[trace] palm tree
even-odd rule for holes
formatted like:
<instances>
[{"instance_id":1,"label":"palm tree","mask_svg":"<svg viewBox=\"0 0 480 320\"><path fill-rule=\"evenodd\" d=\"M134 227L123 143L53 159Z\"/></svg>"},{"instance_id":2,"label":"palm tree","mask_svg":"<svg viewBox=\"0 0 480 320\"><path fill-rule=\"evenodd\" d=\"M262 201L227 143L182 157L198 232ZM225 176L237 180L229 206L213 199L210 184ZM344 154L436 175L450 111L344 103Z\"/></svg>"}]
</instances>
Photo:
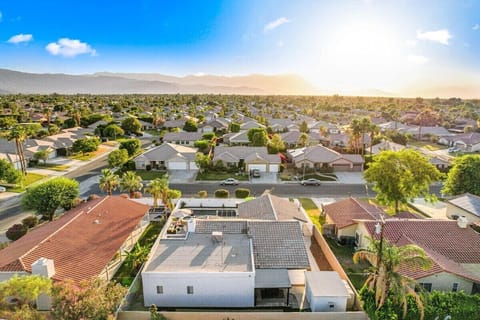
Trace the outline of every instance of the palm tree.
<instances>
[{"instance_id":1,"label":"palm tree","mask_svg":"<svg viewBox=\"0 0 480 320\"><path fill-rule=\"evenodd\" d=\"M118 177L112 170L108 169L104 169L100 172L102 172L102 176L101 176L99 181L100 185L99 185L101 190L106 192L108 196L109 195L112 195L112 191L116 189L119 183Z\"/></svg>"},{"instance_id":2,"label":"palm tree","mask_svg":"<svg viewBox=\"0 0 480 320\"><path fill-rule=\"evenodd\" d=\"M168 182L164 179L157 178L157 179L152 180L148 185L145 191L149 193L153 196L153 206L155 209L158 205L158 200L164 192L164 189L168 188Z\"/></svg>"},{"instance_id":3,"label":"palm tree","mask_svg":"<svg viewBox=\"0 0 480 320\"><path fill-rule=\"evenodd\" d=\"M353 119L350 124L351 139L352 149L353 147L355 153L358 154L359 152L359 141L362 133L361 124L359 119Z\"/></svg>"},{"instance_id":4,"label":"palm tree","mask_svg":"<svg viewBox=\"0 0 480 320\"><path fill-rule=\"evenodd\" d=\"M375 136L379 134L380 130L378 126L373 123L368 128L370 139L370 155L372 155L372 149L375 137Z\"/></svg>"},{"instance_id":5,"label":"palm tree","mask_svg":"<svg viewBox=\"0 0 480 320\"><path fill-rule=\"evenodd\" d=\"M134 196L135 191L140 190L141 190L143 186L142 182L142 178L139 176L133 171L128 171L121 177L120 182L120 187L122 191L128 190L129 192L130 198L133 198Z\"/></svg>"},{"instance_id":6,"label":"palm tree","mask_svg":"<svg viewBox=\"0 0 480 320\"><path fill-rule=\"evenodd\" d=\"M368 260L372 265L369 275L364 285L375 292L375 301L377 309L381 309L388 297L403 307L404 317L406 316L407 310L407 298L409 295L414 297L421 315L421 319L423 319L424 310L422 302L419 295L415 291L415 286L416 282L412 279L399 273L400 266L404 269L416 270L421 269L428 270L431 266L431 261L423 249L415 245L411 245L397 246L384 239L381 233L381 240L376 240L372 239L369 247L356 252L353 257L353 261L357 264L359 260Z\"/></svg>"},{"instance_id":7,"label":"palm tree","mask_svg":"<svg viewBox=\"0 0 480 320\"><path fill-rule=\"evenodd\" d=\"M27 133L26 129L22 126L21 125L17 125L12 128L12 129L8 134L8 140L14 140L16 145L17 155L20 161L22 174L26 176L26 162L24 153L23 148L23 142L26 138L27 137Z\"/></svg>"}]
</instances>

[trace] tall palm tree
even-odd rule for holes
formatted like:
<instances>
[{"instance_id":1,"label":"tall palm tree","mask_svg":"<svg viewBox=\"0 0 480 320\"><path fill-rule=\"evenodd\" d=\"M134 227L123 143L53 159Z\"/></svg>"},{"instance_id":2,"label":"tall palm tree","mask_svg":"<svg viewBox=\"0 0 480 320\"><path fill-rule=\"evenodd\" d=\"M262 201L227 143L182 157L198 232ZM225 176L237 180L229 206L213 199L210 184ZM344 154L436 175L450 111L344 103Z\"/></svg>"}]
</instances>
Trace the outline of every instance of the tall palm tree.
<instances>
[{"instance_id":1,"label":"tall palm tree","mask_svg":"<svg viewBox=\"0 0 480 320\"><path fill-rule=\"evenodd\" d=\"M27 133L26 128L20 125L15 125L8 134L8 140L14 140L16 145L17 155L20 161L22 174L26 176L26 161L23 149L23 143L24 141L27 137Z\"/></svg>"},{"instance_id":2,"label":"tall palm tree","mask_svg":"<svg viewBox=\"0 0 480 320\"><path fill-rule=\"evenodd\" d=\"M149 193L153 196L153 206L155 209L158 205L158 200L164 192L164 189L168 188L168 182L164 179L157 178L157 179L152 180L148 185L145 191Z\"/></svg>"},{"instance_id":3,"label":"tall palm tree","mask_svg":"<svg viewBox=\"0 0 480 320\"><path fill-rule=\"evenodd\" d=\"M119 181L118 177L112 170L108 169L104 169L100 172L102 172L102 176L100 177L99 184L101 190L106 192L107 194L108 195L112 195L112 191L116 189L118 187Z\"/></svg>"},{"instance_id":4,"label":"tall palm tree","mask_svg":"<svg viewBox=\"0 0 480 320\"><path fill-rule=\"evenodd\" d=\"M388 297L395 302L402 306L405 318L407 311L407 297L410 295L414 297L421 315L421 319L423 319L424 311L423 304L419 296L415 291L415 286L416 282L412 279L403 275L399 271L400 267L412 270L422 269L426 270L431 267L431 261L423 249L415 245L411 245L397 246L384 239L380 240L370 239L371 243L368 248L356 252L353 257L353 261L357 264L359 260L368 260L372 265L369 275L364 285L375 292L375 302L378 310L382 307Z\"/></svg>"},{"instance_id":5,"label":"tall palm tree","mask_svg":"<svg viewBox=\"0 0 480 320\"><path fill-rule=\"evenodd\" d=\"M133 198L134 196L135 191L140 190L141 190L143 186L142 182L142 178L139 176L133 171L128 171L121 177L120 182L120 187L122 191L128 190L129 192L130 198Z\"/></svg>"},{"instance_id":6,"label":"tall palm tree","mask_svg":"<svg viewBox=\"0 0 480 320\"><path fill-rule=\"evenodd\" d=\"M360 142L359 141L362 133L361 124L360 120L356 118L351 121L350 125L351 139L352 148L353 148L355 153L358 154L359 152L359 146Z\"/></svg>"},{"instance_id":7,"label":"tall palm tree","mask_svg":"<svg viewBox=\"0 0 480 320\"><path fill-rule=\"evenodd\" d=\"M370 155L372 155L372 149L375 137L377 135L380 133L380 128L376 125L373 123L372 122L368 129L370 138Z\"/></svg>"}]
</instances>

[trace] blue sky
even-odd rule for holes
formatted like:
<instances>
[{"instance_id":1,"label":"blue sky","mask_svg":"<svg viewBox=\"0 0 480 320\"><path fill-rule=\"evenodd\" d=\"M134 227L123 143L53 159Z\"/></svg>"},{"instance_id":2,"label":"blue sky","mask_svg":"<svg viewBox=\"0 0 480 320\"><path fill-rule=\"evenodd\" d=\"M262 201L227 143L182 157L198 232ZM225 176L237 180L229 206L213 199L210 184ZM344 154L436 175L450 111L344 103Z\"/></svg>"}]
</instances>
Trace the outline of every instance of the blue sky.
<instances>
[{"instance_id":1,"label":"blue sky","mask_svg":"<svg viewBox=\"0 0 480 320\"><path fill-rule=\"evenodd\" d=\"M101 71L126 72L151 72L176 75L204 74L238 75L256 73L274 74L296 73L327 92L353 92L364 89L374 89L398 93L409 92L417 86L458 87L471 87L480 84L480 1L469 0L393 1L367 0L309 0L266 0L140 1L119 0L115 1L0 0L0 67L31 72L59 72L79 74Z\"/></svg>"}]
</instances>

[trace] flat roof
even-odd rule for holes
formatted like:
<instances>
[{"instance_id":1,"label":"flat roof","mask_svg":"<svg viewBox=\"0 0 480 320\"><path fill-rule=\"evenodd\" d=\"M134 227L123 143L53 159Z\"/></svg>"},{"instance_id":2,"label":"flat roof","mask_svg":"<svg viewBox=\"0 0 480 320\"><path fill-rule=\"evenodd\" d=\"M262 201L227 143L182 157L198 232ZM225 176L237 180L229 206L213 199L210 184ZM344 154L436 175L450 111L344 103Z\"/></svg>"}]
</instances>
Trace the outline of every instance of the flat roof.
<instances>
[{"instance_id":1,"label":"flat roof","mask_svg":"<svg viewBox=\"0 0 480 320\"><path fill-rule=\"evenodd\" d=\"M305 274L306 282L309 286L313 296L322 296L326 297L341 296L350 296L344 283L336 271L324 271L310 272L306 271Z\"/></svg>"},{"instance_id":2,"label":"flat roof","mask_svg":"<svg viewBox=\"0 0 480 320\"><path fill-rule=\"evenodd\" d=\"M243 272L249 272L253 271L253 265L251 247L251 241L246 234L223 234L223 240L214 240L211 234L207 234L189 233L185 240L175 240L161 239L159 243L156 247L145 267L144 272Z\"/></svg>"},{"instance_id":3,"label":"flat roof","mask_svg":"<svg viewBox=\"0 0 480 320\"><path fill-rule=\"evenodd\" d=\"M255 269L255 288L290 288L291 284L289 276L287 269Z\"/></svg>"}]
</instances>

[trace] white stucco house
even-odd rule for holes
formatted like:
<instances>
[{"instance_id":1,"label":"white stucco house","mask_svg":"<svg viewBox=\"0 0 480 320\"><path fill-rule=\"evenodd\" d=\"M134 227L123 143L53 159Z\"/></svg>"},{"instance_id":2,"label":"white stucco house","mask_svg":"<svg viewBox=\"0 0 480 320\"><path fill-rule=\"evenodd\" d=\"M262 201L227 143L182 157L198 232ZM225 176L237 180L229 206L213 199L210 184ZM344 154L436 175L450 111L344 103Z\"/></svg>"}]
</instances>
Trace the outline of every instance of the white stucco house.
<instances>
[{"instance_id":1,"label":"white stucco house","mask_svg":"<svg viewBox=\"0 0 480 320\"><path fill-rule=\"evenodd\" d=\"M199 170L194 160L198 149L180 145L167 143L161 145L151 149L138 156L134 160L136 169L147 169L149 165L151 169L166 170L185 170L189 171L194 170Z\"/></svg>"}]
</instances>

